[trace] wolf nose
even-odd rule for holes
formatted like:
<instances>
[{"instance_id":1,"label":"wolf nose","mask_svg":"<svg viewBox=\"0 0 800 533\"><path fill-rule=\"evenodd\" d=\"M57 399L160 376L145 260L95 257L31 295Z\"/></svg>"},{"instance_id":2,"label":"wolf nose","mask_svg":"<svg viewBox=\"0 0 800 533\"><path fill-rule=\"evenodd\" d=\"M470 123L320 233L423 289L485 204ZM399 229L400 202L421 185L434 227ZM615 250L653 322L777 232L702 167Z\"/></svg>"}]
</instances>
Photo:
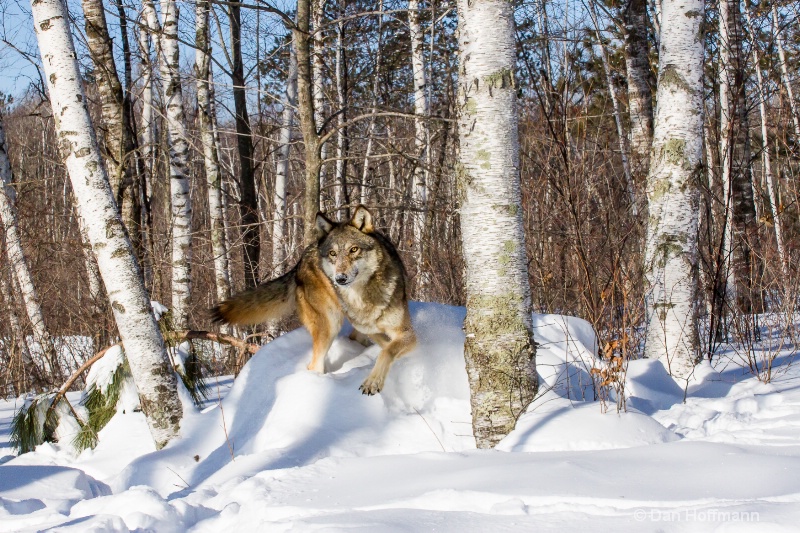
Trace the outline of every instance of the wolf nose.
<instances>
[{"instance_id":1,"label":"wolf nose","mask_svg":"<svg viewBox=\"0 0 800 533\"><path fill-rule=\"evenodd\" d=\"M339 285L343 285L347 283L347 276L344 274L338 274L335 276L335 280Z\"/></svg>"}]
</instances>

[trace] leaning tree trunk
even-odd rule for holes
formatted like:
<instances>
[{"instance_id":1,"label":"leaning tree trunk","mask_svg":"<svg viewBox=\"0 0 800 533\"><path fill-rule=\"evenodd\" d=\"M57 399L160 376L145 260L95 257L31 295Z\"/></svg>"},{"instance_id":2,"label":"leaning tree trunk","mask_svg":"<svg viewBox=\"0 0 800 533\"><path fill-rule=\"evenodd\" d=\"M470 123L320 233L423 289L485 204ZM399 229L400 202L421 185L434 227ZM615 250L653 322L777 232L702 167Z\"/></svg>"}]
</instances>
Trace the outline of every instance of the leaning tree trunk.
<instances>
[{"instance_id":1,"label":"leaning tree trunk","mask_svg":"<svg viewBox=\"0 0 800 533\"><path fill-rule=\"evenodd\" d=\"M167 133L169 148L169 159L172 247L172 304L173 326L177 329L187 329L189 321L189 309L191 290L191 247L192 243L191 224L192 209L188 174L189 158L189 149L179 67L178 28L178 10L175 0L161 0L163 27L159 24L152 0L144 0L143 5L150 30L158 36L160 68L165 98Z\"/></svg>"},{"instance_id":2,"label":"leaning tree trunk","mask_svg":"<svg viewBox=\"0 0 800 533\"><path fill-rule=\"evenodd\" d=\"M46 327L40 303L23 250L20 235L15 203L16 198L15 191L12 186L12 171L5 136L2 113L0 116L0 218L5 232L6 248L9 264L17 280L28 317L31 324L35 340L39 343L48 366L51 379L58 380L62 377L57 355L52 339Z\"/></svg>"},{"instance_id":3,"label":"leaning tree trunk","mask_svg":"<svg viewBox=\"0 0 800 533\"><path fill-rule=\"evenodd\" d=\"M646 342L645 357L662 360L674 377L689 378L699 357L695 307L696 303L697 277L698 182L702 166L703 128L703 51L702 26L705 3L701 0L663 0L661 44L654 137L647 188L650 213L648 220L645 256L645 272L648 283Z\"/></svg>"},{"instance_id":4,"label":"leaning tree trunk","mask_svg":"<svg viewBox=\"0 0 800 533\"><path fill-rule=\"evenodd\" d=\"M178 433L183 410L178 397L176 376L170 365L161 334L155 321L130 242L118 213L90 118L65 6L60 0L34 0L31 7L44 70L56 123L56 130L64 161L77 200L80 214L87 224L87 232L94 250L139 395L140 403L157 447L161 448Z\"/></svg>"},{"instance_id":5,"label":"leaning tree trunk","mask_svg":"<svg viewBox=\"0 0 800 533\"><path fill-rule=\"evenodd\" d=\"M458 0L458 13L460 32L459 129L461 152L461 166L459 180L461 203L461 221L467 304L465 356L470 385L473 425L477 445L481 448L492 447L513 429L517 419L532 401L537 387L531 317L531 304L520 199L518 122L514 73L516 45L512 3L502 0Z\"/></svg>"},{"instance_id":6,"label":"leaning tree trunk","mask_svg":"<svg viewBox=\"0 0 800 533\"><path fill-rule=\"evenodd\" d=\"M212 105L213 93L210 82L211 78L211 47L209 25L210 2L206 1L198 1L196 7L196 44L195 73L197 84L198 117L208 192L209 216L212 250L214 261L214 271L217 300L221 301L228 298L231 292L222 199L222 175L220 169L218 148L214 134L214 125L212 117Z\"/></svg>"}]
</instances>

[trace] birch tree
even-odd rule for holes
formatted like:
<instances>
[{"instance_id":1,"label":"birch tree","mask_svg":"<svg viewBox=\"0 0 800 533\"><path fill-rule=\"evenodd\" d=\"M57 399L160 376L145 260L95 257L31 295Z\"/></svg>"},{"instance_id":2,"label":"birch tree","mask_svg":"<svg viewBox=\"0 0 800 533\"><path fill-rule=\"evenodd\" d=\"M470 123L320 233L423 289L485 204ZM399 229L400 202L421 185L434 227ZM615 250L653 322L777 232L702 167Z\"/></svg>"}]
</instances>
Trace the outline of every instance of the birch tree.
<instances>
[{"instance_id":1,"label":"birch tree","mask_svg":"<svg viewBox=\"0 0 800 533\"><path fill-rule=\"evenodd\" d=\"M428 179L426 160L429 137L427 121L429 113L429 103L427 95L428 83L424 57L425 42L423 29L420 20L420 9L419 0L408 0L408 14L414 94L415 126L415 162L412 191L412 204L414 208L412 219L413 242L416 247L416 260L418 267L418 283L419 291L423 298L428 287L427 271L424 267L424 231L427 211Z\"/></svg>"},{"instance_id":2,"label":"birch tree","mask_svg":"<svg viewBox=\"0 0 800 533\"><path fill-rule=\"evenodd\" d=\"M210 2L206 1L198 1L196 5L196 40L195 75L197 82L198 119L208 191L209 218L217 300L221 301L228 298L231 292L231 286L229 276L228 259L222 199L222 174L220 170L218 148L214 133L214 124L212 116L212 108L213 92L211 82L211 47L209 25Z\"/></svg>"},{"instance_id":3,"label":"birch tree","mask_svg":"<svg viewBox=\"0 0 800 533\"><path fill-rule=\"evenodd\" d=\"M161 0L161 9L164 25L159 23L156 11L152 0L144 0L143 5L145 15L150 31L158 37L158 54L165 101L166 113L167 136L169 147L169 159L172 253L172 304L173 324L176 329L186 329L188 325L189 302L191 290L191 246L192 242L191 223L192 210L188 175L189 149L179 64L178 31L178 10L175 0Z\"/></svg>"},{"instance_id":4,"label":"birch tree","mask_svg":"<svg viewBox=\"0 0 800 533\"><path fill-rule=\"evenodd\" d=\"M273 197L274 212L272 254L273 271L276 275L282 267L286 257L286 240L285 223L287 212L287 203L286 199L292 129L297 98L297 59L295 51L294 41L292 39L290 46L289 68L283 100L282 122L279 137L279 148Z\"/></svg>"},{"instance_id":5,"label":"birch tree","mask_svg":"<svg viewBox=\"0 0 800 533\"><path fill-rule=\"evenodd\" d=\"M460 76L459 82L460 196L460 211L466 286L465 356L470 385L473 427L477 445L481 448L492 447L513 429L517 419L532 400L537 387L531 317L531 304L520 200L518 121L514 72L516 52L513 4L504 0L458 0Z\"/></svg>"},{"instance_id":6,"label":"birch tree","mask_svg":"<svg viewBox=\"0 0 800 533\"><path fill-rule=\"evenodd\" d=\"M624 44L629 113L630 117L630 147L634 176L645 176L649 167L649 156L653 133L653 109L650 79L649 44L647 34L648 21L646 5L646 0L628 0L624 8L625 44Z\"/></svg>"},{"instance_id":7,"label":"birch tree","mask_svg":"<svg viewBox=\"0 0 800 533\"><path fill-rule=\"evenodd\" d=\"M311 15L313 30L312 41L313 45L312 64L314 121L318 132L325 120L325 104L324 87L325 77L324 72L325 68L323 55L325 35L323 29L324 11L327 0L312 0ZM324 162L327 157L327 144L323 142L319 149L321 162L319 176L321 183L325 183L326 177L326 166Z\"/></svg>"},{"instance_id":8,"label":"birch tree","mask_svg":"<svg viewBox=\"0 0 800 533\"><path fill-rule=\"evenodd\" d=\"M336 185L334 199L334 204L337 209L349 204L349 192L346 180L347 170L348 131L347 124L347 111L348 107L347 94L347 60L345 48L345 21L344 21L346 5L340 0L339 20L336 25L336 49L335 70L337 103L338 107L337 116L337 138L335 172ZM345 219L349 218L349 206L344 216Z\"/></svg>"},{"instance_id":9,"label":"birch tree","mask_svg":"<svg viewBox=\"0 0 800 533\"><path fill-rule=\"evenodd\" d=\"M65 6L60 0L34 0L31 5L36 34L40 50L63 160L78 202L79 213L87 225L87 232L93 248L139 395L140 403L156 445L159 449L177 434L182 414L182 408L178 398L176 377L169 363L162 337L154 318L148 297L145 291L131 244L118 213L90 118Z\"/></svg>"},{"instance_id":10,"label":"birch tree","mask_svg":"<svg viewBox=\"0 0 800 533\"><path fill-rule=\"evenodd\" d=\"M654 136L647 187L649 210L645 255L645 273L648 285L645 357L662 360L673 377L686 378L691 375L699 354L695 307L697 282L698 179L702 168L703 122L703 54L702 23L704 15L704 2L700 0L663 0Z\"/></svg>"},{"instance_id":11,"label":"birch tree","mask_svg":"<svg viewBox=\"0 0 800 533\"><path fill-rule=\"evenodd\" d=\"M719 63L720 135L720 154L722 183L726 208L725 235L725 252L722 259L731 265L725 269L731 275L726 293L735 298L741 310L748 314L752 309L755 284L753 278L756 260L751 249L756 242L756 218L750 162L748 111L745 89L745 59L742 48L743 42L743 28L739 0L720 0L719 39L720 59Z\"/></svg>"},{"instance_id":12,"label":"birch tree","mask_svg":"<svg viewBox=\"0 0 800 533\"><path fill-rule=\"evenodd\" d=\"M28 318L32 327L34 338L39 344L41 348L52 378L58 380L61 376L61 371L53 341L46 327L39 298L23 251L16 209L16 193L12 185L12 170L7 147L2 113L0 115L0 221L3 225L6 243L6 252L9 264L17 281Z\"/></svg>"}]
</instances>

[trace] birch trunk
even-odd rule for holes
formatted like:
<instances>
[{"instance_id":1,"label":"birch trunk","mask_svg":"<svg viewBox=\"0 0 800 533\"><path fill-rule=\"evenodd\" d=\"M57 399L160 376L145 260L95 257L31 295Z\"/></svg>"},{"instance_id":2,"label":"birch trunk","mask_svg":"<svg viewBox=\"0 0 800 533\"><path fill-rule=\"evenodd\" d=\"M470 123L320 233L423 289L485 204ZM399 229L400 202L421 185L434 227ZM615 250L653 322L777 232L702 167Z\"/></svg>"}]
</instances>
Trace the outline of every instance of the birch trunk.
<instances>
[{"instance_id":1,"label":"birch trunk","mask_svg":"<svg viewBox=\"0 0 800 533\"><path fill-rule=\"evenodd\" d=\"M138 39L142 93L141 100L142 104L140 117L142 136L140 145L140 152L144 167L140 178L143 231L143 246L147 249L149 261L144 261L144 273L146 287L154 288L160 286L160 269L154 268L155 254L155 248L152 219L152 183L155 166L155 124L153 118L153 93L154 89L153 68L151 60L151 41L146 22L139 25Z\"/></svg>"},{"instance_id":2,"label":"birch trunk","mask_svg":"<svg viewBox=\"0 0 800 533\"><path fill-rule=\"evenodd\" d=\"M344 44L344 21L340 20L337 24L336 59L336 81L338 112L337 119L338 124L337 131L336 170L335 205L337 209L349 204L349 193L346 180L347 168L346 156L348 147L347 138L347 68ZM344 214L344 219L349 219L349 206ZM345 17L344 7L341 9L340 16Z\"/></svg>"},{"instance_id":3,"label":"birch trunk","mask_svg":"<svg viewBox=\"0 0 800 533\"><path fill-rule=\"evenodd\" d=\"M729 288L726 293L735 298L741 310L748 314L760 299L754 293L753 274L757 272L756 261L751 249L756 240L756 217L750 165L750 150L744 74L745 60L742 50L742 38L743 28L738 0L721 0L719 13L720 59L719 71L720 85L720 149L721 171L723 188L727 195L725 204L727 208L726 229L726 254L722 257L730 259L731 278L728 282Z\"/></svg>"},{"instance_id":4,"label":"birch trunk","mask_svg":"<svg viewBox=\"0 0 800 533\"><path fill-rule=\"evenodd\" d=\"M789 273L788 269L789 263L778 210L778 202L772 169L769 148L769 141L767 123L766 100L767 98L760 66L760 55L757 46L753 46L753 62L755 67L758 92L759 107L761 126L762 154L764 167L764 173L770 201L770 214L772 218L779 260L784 278L788 280ZM745 11L748 22L752 26L749 12Z\"/></svg>"},{"instance_id":5,"label":"birch trunk","mask_svg":"<svg viewBox=\"0 0 800 533\"><path fill-rule=\"evenodd\" d=\"M68 14L60 0L35 0L31 6L38 41L63 158L77 199L80 214L87 223L87 230L108 294L118 328L138 391L141 405L157 447L161 448L178 433L182 410L178 397L175 373L170 366L161 335L151 310L129 239L118 213L89 115L74 46L68 24Z\"/></svg>"},{"instance_id":6,"label":"birch trunk","mask_svg":"<svg viewBox=\"0 0 800 533\"><path fill-rule=\"evenodd\" d=\"M370 181L370 158L372 153L373 143L377 123L375 115L377 111L380 83L380 75L382 71L383 21L383 8L384 4L383 0L379 0L378 7L379 14L378 21L377 39L375 65L372 77L372 101L371 112L373 115L370 120L367 132L367 143L365 151L361 182L360 201L361 205L368 205L370 197L370 191L373 185Z\"/></svg>"},{"instance_id":7,"label":"birch trunk","mask_svg":"<svg viewBox=\"0 0 800 533\"><path fill-rule=\"evenodd\" d=\"M321 128L325 120L324 65L323 51L324 47L324 33L322 28L324 17L324 10L327 0L313 0L312 14L314 34L312 38L313 44L312 69L313 85L314 119L317 131ZM320 182L324 184L326 180L326 166L324 162L327 157L327 143L323 143L320 147L320 155L321 163L319 173Z\"/></svg>"},{"instance_id":8,"label":"birch trunk","mask_svg":"<svg viewBox=\"0 0 800 533\"><path fill-rule=\"evenodd\" d=\"M274 209L272 255L273 276L282 271L286 256L287 247L285 226L286 222L287 208L286 196L287 192L287 181L289 169L289 161L294 113L296 107L297 93L297 59L295 51L294 41L291 42L290 49L289 69L285 93L283 99L282 123L279 138L279 149L273 197Z\"/></svg>"},{"instance_id":9,"label":"birch trunk","mask_svg":"<svg viewBox=\"0 0 800 533\"><path fill-rule=\"evenodd\" d=\"M792 118L796 142L800 142L800 117L798 113L797 105L795 101L788 71L786 58L783 44L783 40L781 36L778 15L776 5L772 4L772 19L773 31L775 35L776 44L778 51L781 70L781 79L787 93L787 97L790 107L790 111Z\"/></svg>"},{"instance_id":10,"label":"birch trunk","mask_svg":"<svg viewBox=\"0 0 800 533\"><path fill-rule=\"evenodd\" d=\"M222 202L221 172L219 162L218 146L214 134L211 100L213 99L213 92L210 81L211 77L210 59L211 47L209 25L210 5L208 1L198 1L196 7L196 41L195 74L197 81L198 118L208 192L208 198L212 251L214 259L214 269L217 300L222 301L230 296L231 288L228 270L227 250Z\"/></svg>"},{"instance_id":11,"label":"birch trunk","mask_svg":"<svg viewBox=\"0 0 800 533\"><path fill-rule=\"evenodd\" d=\"M531 318L531 304L520 199L518 122L514 73L516 54L513 5L505 0L458 0L460 72L459 86L461 166L459 180L461 203L460 209L467 303L465 356L470 385L473 425L477 445L481 448L492 447L513 429L517 419L533 399L537 386Z\"/></svg>"},{"instance_id":12,"label":"birch trunk","mask_svg":"<svg viewBox=\"0 0 800 533\"><path fill-rule=\"evenodd\" d=\"M0 221L3 225L6 243L6 252L10 266L17 280L22 298L33 332L34 338L39 344L48 367L51 379L55 382L61 378L61 369L52 339L46 327L38 295L23 251L19 229L16 207L16 195L12 183L12 171L6 141L2 114L0 115Z\"/></svg>"},{"instance_id":13,"label":"birch trunk","mask_svg":"<svg viewBox=\"0 0 800 533\"><path fill-rule=\"evenodd\" d=\"M176 329L188 329L191 286L191 246L192 242L191 225L192 210L188 175L189 149L179 67L178 28L178 10L175 0L161 0L161 6L163 25L159 24L152 0L144 0L143 4L151 31L158 36L161 77L163 81L166 112L167 135L169 154L172 254L172 306L173 324Z\"/></svg>"},{"instance_id":14,"label":"birch trunk","mask_svg":"<svg viewBox=\"0 0 800 533\"><path fill-rule=\"evenodd\" d=\"M646 177L649 166L649 157L653 134L653 106L650 82L649 44L647 34L648 19L645 0L628 0L624 11L626 76L628 89L628 101L630 120L630 146L633 174L637 177Z\"/></svg>"},{"instance_id":15,"label":"birch trunk","mask_svg":"<svg viewBox=\"0 0 800 533\"><path fill-rule=\"evenodd\" d=\"M411 46L412 70L414 83L415 133L415 156L417 160L414 169L412 192L412 222L413 242L416 249L416 263L418 267L418 283L417 291L420 298L424 299L430 282L427 275L427 270L424 266L424 232L427 216L428 182L428 174L426 162L428 151L428 143L429 139L427 119L429 114L429 104L427 96L428 85L424 57L425 43L424 34L420 21L420 11L419 0L409 0L408 5L409 30Z\"/></svg>"},{"instance_id":16,"label":"birch trunk","mask_svg":"<svg viewBox=\"0 0 800 533\"><path fill-rule=\"evenodd\" d=\"M645 254L645 273L648 284L645 357L662 360L672 376L685 379L691 375L699 356L695 307L697 283L697 241L699 197L697 182L702 166L703 124L703 52L702 25L704 14L703 0L663 0L663 7L654 135L647 189L650 213L648 221Z\"/></svg>"}]
</instances>

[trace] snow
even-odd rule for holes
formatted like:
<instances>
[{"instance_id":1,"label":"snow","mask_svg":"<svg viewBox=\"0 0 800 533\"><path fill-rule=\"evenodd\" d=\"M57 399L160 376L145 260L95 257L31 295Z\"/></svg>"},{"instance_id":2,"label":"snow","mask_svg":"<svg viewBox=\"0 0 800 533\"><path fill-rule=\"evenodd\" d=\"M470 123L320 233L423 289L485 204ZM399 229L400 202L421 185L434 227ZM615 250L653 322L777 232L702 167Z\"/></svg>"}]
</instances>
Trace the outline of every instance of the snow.
<instances>
[{"instance_id":1,"label":"snow","mask_svg":"<svg viewBox=\"0 0 800 533\"><path fill-rule=\"evenodd\" d=\"M123 408L100 433L99 445L78 455L66 444L43 444L33 452L14 458L8 442L10 420L23 398L0 403L0 531L319 531L609 531L796 531L800 518L800 368L785 356L773 382L764 384L735 364L716 368L704 362L685 390L669 377L660 361L630 361L626 385L628 412L616 413L614 401L599 403L589 370L598 364L593 329L583 320L556 315L534 315L542 393L496 450L475 450L471 430L468 388L462 353L464 309L434 304L416 304L411 308L420 346L393 366L383 392L370 398L357 391L378 353L378 347L365 348L342 335L334 343L327 362L327 375L318 375L305 370L311 351L310 337L302 328L278 338L257 353L236 378L210 378L208 401L197 409L185 398L181 437L156 452L142 413ZM79 393L69 396L77 404Z\"/></svg>"}]
</instances>

